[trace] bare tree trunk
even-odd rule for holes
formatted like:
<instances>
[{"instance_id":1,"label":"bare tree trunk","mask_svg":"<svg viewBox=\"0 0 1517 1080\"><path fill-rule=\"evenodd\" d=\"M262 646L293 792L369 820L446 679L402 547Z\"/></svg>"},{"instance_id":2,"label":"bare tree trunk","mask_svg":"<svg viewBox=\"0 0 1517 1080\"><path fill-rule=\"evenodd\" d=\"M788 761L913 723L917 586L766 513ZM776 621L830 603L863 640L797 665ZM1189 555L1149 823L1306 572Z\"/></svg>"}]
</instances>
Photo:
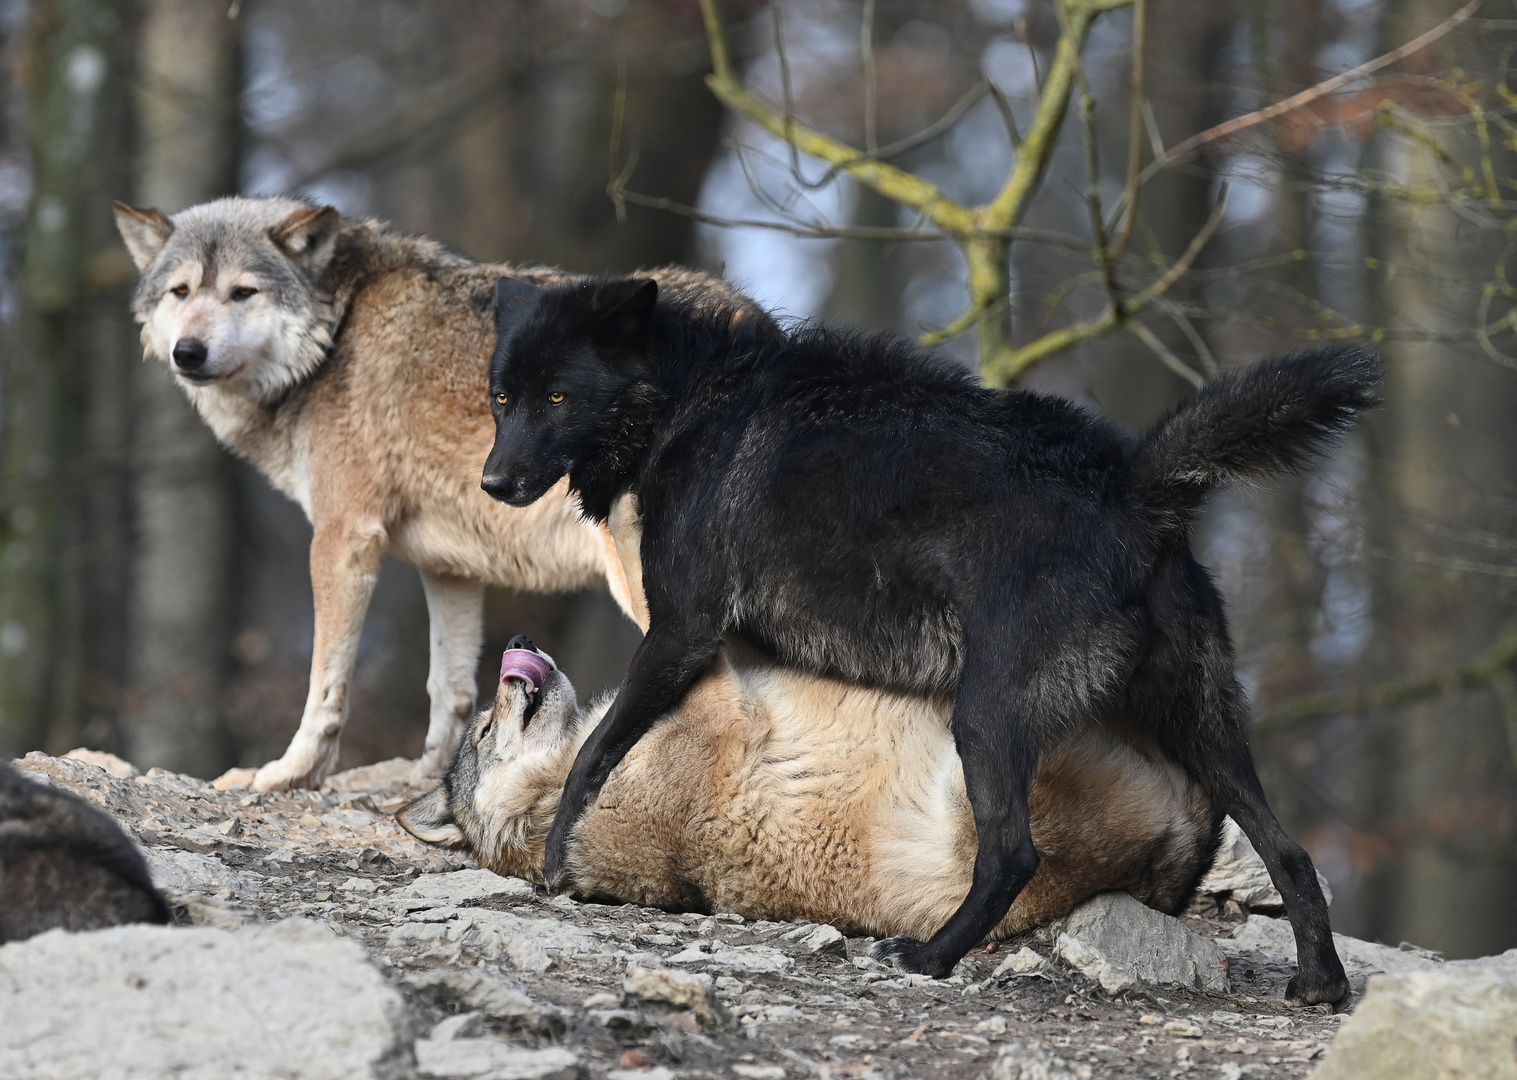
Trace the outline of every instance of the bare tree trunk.
<instances>
[{"instance_id":1,"label":"bare tree trunk","mask_svg":"<svg viewBox=\"0 0 1517 1080\"><path fill-rule=\"evenodd\" d=\"M34 187L21 280L21 312L14 341L5 356L4 429L0 441L0 747L4 757L42 746L65 693L78 685L81 666L77 639L86 598L79 588L78 464L86 459L79 401L99 373L91 298L120 280L119 263L101 244L109 229L109 186L123 143L119 111L126 39L125 5L115 0L38 0L33 4L27 49Z\"/></svg>"},{"instance_id":2,"label":"bare tree trunk","mask_svg":"<svg viewBox=\"0 0 1517 1080\"><path fill-rule=\"evenodd\" d=\"M218 704L219 688L230 661L231 601L235 564L234 495L228 458L161 365L141 365L135 390L138 418L132 457L136 472L137 546L132 573L131 691L128 698L129 753L140 767L158 766L210 776L229 764ZM237 153L239 64L238 26L221 0L145 0L136 102L142 136L135 201L171 212L235 191Z\"/></svg>"},{"instance_id":3,"label":"bare tree trunk","mask_svg":"<svg viewBox=\"0 0 1517 1080\"><path fill-rule=\"evenodd\" d=\"M1450 573L1435 564L1490 561L1491 539L1515 532L1510 495L1517 457L1509 432L1517 398L1517 376L1470 345L1388 343L1385 405L1369 422L1374 512L1369 523L1371 547L1394 554L1375 562L1376 647L1368 660L1369 682L1461 664L1490 645L1514 617L1513 590L1508 581L1473 570ZM1449 695L1393 714L1358 720L1362 765L1353 804L1361 897L1352 931L1388 941L1411 940L1457 957L1493 953L1517 945L1511 902L1517 883L1510 810L1517 777L1499 700L1488 692ZM1466 277L1478 281L1509 257L1503 233L1478 228L1452 206L1387 200L1374 237L1383 238L1383 262L1412 272L1380 277L1384 321L1439 330L1466 328L1478 322L1480 291L1447 284ZM1460 68L1488 86L1502 77L1505 40L1492 34L1443 43ZM1432 184L1434 171L1423 148L1396 136L1383 136L1381 166L1392 183ZM1399 42L1436 23L1447 11L1425 0L1407 0L1387 6L1385 39ZM1474 131L1449 128L1439 140L1461 165L1480 167ZM1515 169L1511 155L1496 149L1492 168L1505 190Z\"/></svg>"}]
</instances>

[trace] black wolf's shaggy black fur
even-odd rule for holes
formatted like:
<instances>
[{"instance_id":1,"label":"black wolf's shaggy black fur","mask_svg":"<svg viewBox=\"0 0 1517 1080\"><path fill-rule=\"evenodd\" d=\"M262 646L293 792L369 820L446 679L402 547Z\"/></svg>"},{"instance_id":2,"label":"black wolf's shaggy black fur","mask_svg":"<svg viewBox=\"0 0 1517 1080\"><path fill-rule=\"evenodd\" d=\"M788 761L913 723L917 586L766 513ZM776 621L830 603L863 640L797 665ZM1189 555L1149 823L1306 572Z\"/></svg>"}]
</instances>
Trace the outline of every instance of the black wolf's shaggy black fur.
<instances>
[{"instance_id":1,"label":"black wolf's shaggy black fur","mask_svg":"<svg viewBox=\"0 0 1517 1080\"><path fill-rule=\"evenodd\" d=\"M111 819L76 796L24 779L18 771L0 763L0 943L26 938L48 929L86 930L134 922L167 923L171 912L154 887L142 856Z\"/></svg>"},{"instance_id":2,"label":"black wolf's shaggy black fur","mask_svg":"<svg viewBox=\"0 0 1517 1080\"><path fill-rule=\"evenodd\" d=\"M613 707L577 758L549 841L548 875L559 872L567 828L593 799L612 768L655 719L675 706L726 634L742 634L793 667L889 689L955 697L953 727L980 838L971 891L957 914L927 943L892 939L881 950L911 970L943 975L999 921L1038 865L1027 827L1027 788L1041 748L1055 731L1112 712L1159 742L1250 835L1287 902L1302 958L1291 996L1309 1002L1339 1000L1347 990L1314 869L1269 811L1246 742L1247 716L1219 594L1188 548L1187 525L1204 495L1220 481L1299 467L1374 402L1378 359L1353 348L1328 348L1267 363L1214 382L1138 441L1067 401L1029 392L988 390L963 369L900 340L808 328L788 334L711 322L658 302L652 281L608 279L543 292L505 280L500 285L501 341L490 370L498 433L483 483L493 495L522 506L567 474L589 514L603 519L620 493L637 493L643 520L642 565L651 623Z\"/></svg>"}]
</instances>

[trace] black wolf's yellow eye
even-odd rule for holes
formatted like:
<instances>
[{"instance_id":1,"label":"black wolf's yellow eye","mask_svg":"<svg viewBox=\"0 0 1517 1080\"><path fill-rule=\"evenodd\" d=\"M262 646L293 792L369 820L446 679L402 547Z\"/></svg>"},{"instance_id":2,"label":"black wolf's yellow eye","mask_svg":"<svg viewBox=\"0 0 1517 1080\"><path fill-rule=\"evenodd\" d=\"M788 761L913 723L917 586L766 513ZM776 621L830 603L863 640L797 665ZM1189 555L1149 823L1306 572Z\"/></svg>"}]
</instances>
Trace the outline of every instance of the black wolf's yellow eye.
<instances>
[{"instance_id":1,"label":"black wolf's yellow eye","mask_svg":"<svg viewBox=\"0 0 1517 1080\"><path fill-rule=\"evenodd\" d=\"M548 394L548 400L551 405L559 405L563 403L565 399L565 395L560 392L553 392Z\"/></svg>"},{"instance_id":2,"label":"black wolf's yellow eye","mask_svg":"<svg viewBox=\"0 0 1517 1080\"><path fill-rule=\"evenodd\" d=\"M244 286L240 286L233 289L230 294L232 299L236 301L246 300L258 292L256 288Z\"/></svg>"},{"instance_id":3,"label":"black wolf's yellow eye","mask_svg":"<svg viewBox=\"0 0 1517 1080\"><path fill-rule=\"evenodd\" d=\"M497 393L494 397L497 404L504 406L508 403L508 396L504 393Z\"/></svg>"},{"instance_id":4,"label":"black wolf's yellow eye","mask_svg":"<svg viewBox=\"0 0 1517 1080\"><path fill-rule=\"evenodd\" d=\"M189 291L188 285L183 284L179 284L170 289L170 293L176 297L183 298L187 296Z\"/></svg>"}]
</instances>

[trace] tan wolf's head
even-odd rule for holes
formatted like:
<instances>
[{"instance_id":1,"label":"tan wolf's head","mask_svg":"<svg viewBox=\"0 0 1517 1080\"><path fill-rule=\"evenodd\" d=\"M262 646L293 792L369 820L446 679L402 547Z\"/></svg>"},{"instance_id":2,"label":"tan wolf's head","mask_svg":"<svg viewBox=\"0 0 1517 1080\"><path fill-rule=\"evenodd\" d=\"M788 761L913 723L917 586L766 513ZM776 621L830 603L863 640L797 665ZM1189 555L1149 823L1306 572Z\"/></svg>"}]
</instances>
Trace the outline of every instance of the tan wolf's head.
<instances>
[{"instance_id":1,"label":"tan wolf's head","mask_svg":"<svg viewBox=\"0 0 1517 1080\"><path fill-rule=\"evenodd\" d=\"M187 389L219 385L260 403L272 400L316 371L331 343L334 319L332 297L321 285L336 250L341 218L335 209L284 198L237 198L200 204L169 217L154 209L142 210L115 203L116 223L141 276L132 301L146 354L161 360Z\"/></svg>"}]
</instances>

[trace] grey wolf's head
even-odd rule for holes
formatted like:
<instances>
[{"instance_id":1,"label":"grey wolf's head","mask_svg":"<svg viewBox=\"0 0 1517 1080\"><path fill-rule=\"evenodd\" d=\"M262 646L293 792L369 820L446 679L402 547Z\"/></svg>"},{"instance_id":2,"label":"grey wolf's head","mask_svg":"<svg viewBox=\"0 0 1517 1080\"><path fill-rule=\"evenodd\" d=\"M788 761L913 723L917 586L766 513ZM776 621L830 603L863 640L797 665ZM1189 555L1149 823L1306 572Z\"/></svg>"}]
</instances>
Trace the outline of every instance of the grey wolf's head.
<instances>
[{"instance_id":1,"label":"grey wolf's head","mask_svg":"<svg viewBox=\"0 0 1517 1080\"><path fill-rule=\"evenodd\" d=\"M658 284L647 278L604 278L545 290L505 277L496 285L497 345L489 369L491 399L497 434L485 467L482 487L495 498L517 507L531 504L566 474L578 481L576 470L617 436L628 390L651 374L647 365Z\"/></svg>"},{"instance_id":2,"label":"grey wolf's head","mask_svg":"<svg viewBox=\"0 0 1517 1080\"><path fill-rule=\"evenodd\" d=\"M225 198L189 208L172 216L115 203L116 224L141 275L132 302L146 354L160 359L186 388L218 384L256 401L269 401L313 374L331 343L333 316L330 296L320 283L334 255L340 224L338 212L288 198Z\"/></svg>"},{"instance_id":3,"label":"grey wolf's head","mask_svg":"<svg viewBox=\"0 0 1517 1080\"><path fill-rule=\"evenodd\" d=\"M485 867L517 876L541 878L543 843L565 778L581 716L572 684L547 655L525 646L543 661L536 671L510 661L517 648L506 652L495 701L479 713L463 735L452 764L438 788L403 808L396 816L401 825L424 842L471 850Z\"/></svg>"}]
</instances>

